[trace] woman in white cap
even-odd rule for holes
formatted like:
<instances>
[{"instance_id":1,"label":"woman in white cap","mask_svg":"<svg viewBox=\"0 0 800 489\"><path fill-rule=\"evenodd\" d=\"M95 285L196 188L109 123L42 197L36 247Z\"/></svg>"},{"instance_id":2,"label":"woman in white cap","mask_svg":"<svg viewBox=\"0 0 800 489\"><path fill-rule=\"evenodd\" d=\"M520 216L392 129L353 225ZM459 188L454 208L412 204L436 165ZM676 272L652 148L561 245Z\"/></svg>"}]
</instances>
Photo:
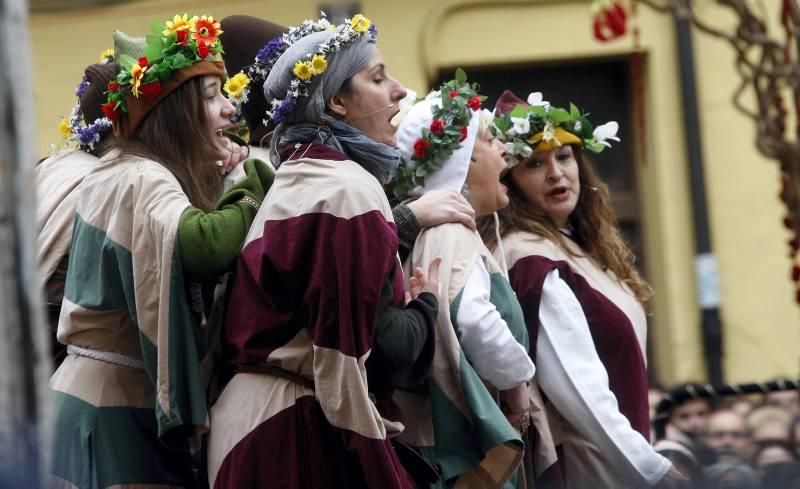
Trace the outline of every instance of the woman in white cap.
<instances>
[{"instance_id":1,"label":"woman in white cap","mask_svg":"<svg viewBox=\"0 0 800 489\"><path fill-rule=\"evenodd\" d=\"M534 367L527 353L528 339L521 311L503 271L474 230L456 222L423 230L415 242L407 263L407 269L424 268L441 257L439 303L449 307L440 307L436 325L436 347L433 373L424 383L412 389L398 390L395 395L409 423L401 438L416 448L432 463L440 465L442 476L441 487L513 487L512 477L521 460L523 447L517 428L528 423L528 383L534 375ZM507 204L506 190L499 180L506 169L503 145L496 141L491 130L492 114L481 108L481 98L460 69L455 78L412 107L401 121L398 131L398 144L403 155L403 163L394 174L391 187L398 198L417 198L435 190L450 189L464 194L477 216L490 215ZM503 408L494 400L498 393Z\"/></svg>"}]
</instances>

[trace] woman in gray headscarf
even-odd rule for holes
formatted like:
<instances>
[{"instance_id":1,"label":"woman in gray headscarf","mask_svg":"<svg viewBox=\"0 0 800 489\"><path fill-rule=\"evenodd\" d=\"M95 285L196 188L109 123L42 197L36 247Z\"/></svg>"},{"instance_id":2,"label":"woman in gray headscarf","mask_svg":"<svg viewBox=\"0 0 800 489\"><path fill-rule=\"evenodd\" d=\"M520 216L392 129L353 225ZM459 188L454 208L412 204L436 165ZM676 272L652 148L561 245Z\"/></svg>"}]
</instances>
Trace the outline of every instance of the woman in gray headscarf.
<instances>
[{"instance_id":1,"label":"woman in gray headscarf","mask_svg":"<svg viewBox=\"0 0 800 489\"><path fill-rule=\"evenodd\" d=\"M208 459L210 485L215 488L266 487L297 488L410 488L414 486L388 439L404 427L392 418L391 389L416 385L429 374L433 353L432 325L437 313L436 295L424 291L438 288L437 264L432 265L427 282L421 269L410 282L411 292L406 294L397 255L398 237L382 186L399 163L400 154L394 146L395 130L390 121L406 91L389 73L375 43L376 29L360 14L337 28L304 35L300 29L290 31L286 41L268 45L263 55L272 66L264 86L270 117L277 125L270 154L277 171L276 180L253 225L237 265L224 332L229 364L235 374L212 409Z\"/></svg>"}]
</instances>

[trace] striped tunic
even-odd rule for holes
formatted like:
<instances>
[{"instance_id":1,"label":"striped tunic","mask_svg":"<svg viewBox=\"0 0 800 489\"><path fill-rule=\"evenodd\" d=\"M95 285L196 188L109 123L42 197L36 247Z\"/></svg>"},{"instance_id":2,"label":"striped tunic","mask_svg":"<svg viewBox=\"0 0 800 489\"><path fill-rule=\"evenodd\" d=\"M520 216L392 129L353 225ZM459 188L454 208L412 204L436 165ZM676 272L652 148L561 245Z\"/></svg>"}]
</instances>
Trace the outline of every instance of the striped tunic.
<instances>
[{"instance_id":1,"label":"striped tunic","mask_svg":"<svg viewBox=\"0 0 800 489\"><path fill-rule=\"evenodd\" d=\"M402 430L402 425L384 418L370 392L365 365L375 339L375 327L382 288L397 265L397 237L390 206L378 181L358 164L322 145L299 149L304 158L283 163L249 233L236 270L225 329L228 358L232 366L247 364L276 366L291 377L251 373L236 373L212 408L208 458L210 487L217 488L267 487L282 488L364 488L409 489L413 486L390 444L389 436ZM403 295L402 274L394 274L395 305L401 305Z\"/></svg>"},{"instance_id":2,"label":"striped tunic","mask_svg":"<svg viewBox=\"0 0 800 489\"><path fill-rule=\"evenodd\" d=\"M495 370L495 383L507 382L506 389L529 380L533 374L533 367L527 357L528 338L521 310L506 278L477 233L460 224L445 224L424 230L418 237L405 268L408 272L420 266L426 271L433 258L442 257L439 276L442 288L439 303L450 307L440 307L436 327L436 345L432 375L426 383L413 391L397 391L394 396L407 418L407 428L400 438L418 449L430 462L441 466L443 479L439 487L488 488L515 487L510 481L522 458L523 444L518 433L508 422L496 402L497 391L486 384L477 371L485 359L465 355L466 327L458 322L469 319L483 327L477 335L498 337L486 324L510 330L512 344L496 345L504 351L484 351L483 355L495 363L501 363L495 357L515 359L521 353L521 361ZM466 297L477 294L488 298L492 311L477 307ZM488 271L488 281L469 291L468 283ZM498 313L500 321L493 321L490 315ZM482 371L490 372L487 365Z\"/></svg>"},{"instance_id":3,"label":"striped tunic","mask_svg":"<svg viewBox=\"0 0 800 489\"><path fill-rule=\"evenodd\" d=\"M180 216L191 204L171 172L153 161L135 158L114 162L103 159L83 181L77 206L67 279L58 332L58 341L81 349L82 354L70 354L51 379L55 419L50 487L93 489L134 486L138 488L194 487L188 445L189 436L207 421L205 391L200 375L201 343L186 295L186 283L179 254L177 230Z\"/></svg>"},{"instance_id":4,"label":"striped tunic","mask_svg":"<svg viewBox=\"0 0 800 489\"><path fill-rule=\"evenodd\" d=\"M635 487L656 483L670 467L670 463L654 452L648 443L649 427L646 366L645 362L646 318L643 309L630 290L609 271L602 269L569 238L563 238L572 255L551 241L530 233L516 231L503 238L506 261L510 267L510 280L523 309L533 348L531 352L538 369L537 383L542 389L549 425L536 427L541 430L535 459L548 462L535 468L539 478L537 487L590 487L599 484L604 487ZM559 462L553 461L556 452Z\"/></svg>"},{"instance_id":5,"label":"striped tunic","mask_svg":"<svg viewBox=\"0 0 800 489\"><path fill-rule=\"evenodd\" d=\"M57 342L55 338L63 295L68 256L78 199L77 189L84 178L97 164L99 158L80 150L73 150L55 154L38 164L35 169L38 204L37 205L37 257L40 268L40 276L45 289L50 327L51 331L49 335L53 360L56 368L62 362L66 354L65 347Z\"/></svg>"}]
</instances>

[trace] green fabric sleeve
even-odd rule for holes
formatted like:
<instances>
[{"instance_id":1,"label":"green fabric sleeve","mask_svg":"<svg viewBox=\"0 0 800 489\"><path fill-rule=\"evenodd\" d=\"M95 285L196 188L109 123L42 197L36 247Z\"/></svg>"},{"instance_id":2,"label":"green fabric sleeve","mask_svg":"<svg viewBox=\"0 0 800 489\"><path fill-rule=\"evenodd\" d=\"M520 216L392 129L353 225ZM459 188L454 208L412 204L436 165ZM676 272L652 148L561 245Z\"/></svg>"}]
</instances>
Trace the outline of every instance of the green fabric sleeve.
<instances>
[{"instance_id":1,"label":"green fabric sleeve","mask_svg":"<svg viewBox=\"0 0 800 489\"><path fill-rule=\"evenodd\" d=\"M180 254L185 271L202 278L211 278L224 272L232 265L240 252L249 229L266 194L274 179L274 174L267 164L257 159L249 159L243 163L246 176L222 196L213 212L206 212L195 207L188 207L181 216L178 229Z\"/></svg>"}]
</instances>

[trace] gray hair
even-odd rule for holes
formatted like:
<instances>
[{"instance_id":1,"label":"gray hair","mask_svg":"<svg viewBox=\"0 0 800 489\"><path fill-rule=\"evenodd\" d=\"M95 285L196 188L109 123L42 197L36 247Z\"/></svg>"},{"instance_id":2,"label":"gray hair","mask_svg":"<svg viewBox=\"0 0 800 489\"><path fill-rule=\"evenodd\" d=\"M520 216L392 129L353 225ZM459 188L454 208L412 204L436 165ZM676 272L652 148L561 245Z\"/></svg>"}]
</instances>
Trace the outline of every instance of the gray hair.
<instances>
[{"instance_id":1,"label":"gray hair","mask_svg":"<svg viewBox=\"0 0 800 489\"><path fill-rule=\"evenodd\" d=\"M327 102L336 95L344 83L365 66L373 56L376 48L375 41L371 35L361 35L346 46L335 51L327 56L328 66L324 73L313 77L308 96L299 98L293 112L286 117L286 122L293 123L307 122L317 124L322 122ZM291 82L295 77L293 70L297 62L306 60L317 51L320 45L328 41L335 35L335 31L329 30L310 34L302 38L286 50L275 63L263 85L264 94L269 105L276 99L284 99L289 90Z\"/></svg>"}]
</instances>

